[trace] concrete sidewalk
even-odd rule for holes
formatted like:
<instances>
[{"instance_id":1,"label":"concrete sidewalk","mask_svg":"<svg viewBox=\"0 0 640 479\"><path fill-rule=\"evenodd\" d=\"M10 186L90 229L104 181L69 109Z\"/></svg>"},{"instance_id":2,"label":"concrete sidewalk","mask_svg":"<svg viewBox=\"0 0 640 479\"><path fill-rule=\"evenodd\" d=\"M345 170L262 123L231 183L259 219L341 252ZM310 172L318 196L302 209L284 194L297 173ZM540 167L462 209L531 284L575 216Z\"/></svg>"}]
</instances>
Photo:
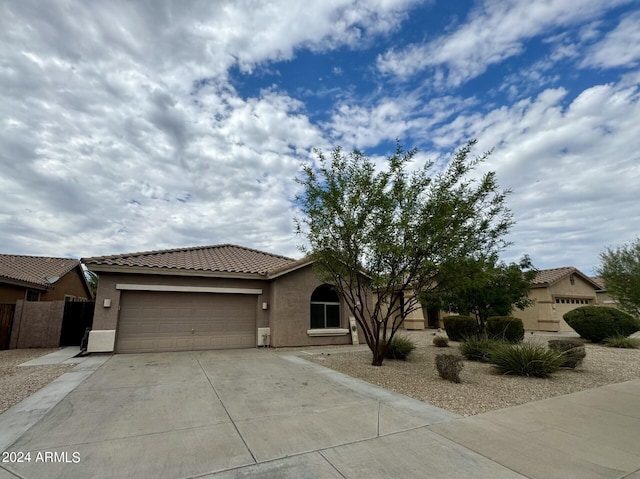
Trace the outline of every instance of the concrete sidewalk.
<instances>
[{"instance_id":1,"label":"concrete sidewalk","mask_svg":"<svg viewBox=\"0 0 640 479\"><path fill-rule=\"evenodd\" d=\"M615 384L455 420L428 427L429 430L477 452L510 469L518 472L527 477L540 479L593 478L627 478L640 479L640 379Z\"/></svg>"},{"instance_id":2,"label":"concrete sidewalk","mask_svg":"<svg viewBox=\"0 0 640 479\"><path fill-rule=\"evenodd\" d=\"M86 358L76 357L80 352L80 346L70 346L68 347L64 347L51 353L33 359L19 365L20 366L34 366L58 364L76 364L81 362Z\"/></svg>"},{"instance_id":3,"label":"concrete sidewalk","mask_svg":"<svg viewBox=\"0 0 640 479\"><path fill-rule=\"evenodd\" d=\"M640 379L466 418L372 385L296 357L264 350L240 350L91 357L52 384L51 393L33 396L0 416L0 450L31 453L31 463L0 463L0 479L90 477L219 478L334 478L338 479L413 478L545 479L626 477L640 479ZM39 462L34 459L44 452L57 453L59 461Z\"/></svg>"}]
</instances>

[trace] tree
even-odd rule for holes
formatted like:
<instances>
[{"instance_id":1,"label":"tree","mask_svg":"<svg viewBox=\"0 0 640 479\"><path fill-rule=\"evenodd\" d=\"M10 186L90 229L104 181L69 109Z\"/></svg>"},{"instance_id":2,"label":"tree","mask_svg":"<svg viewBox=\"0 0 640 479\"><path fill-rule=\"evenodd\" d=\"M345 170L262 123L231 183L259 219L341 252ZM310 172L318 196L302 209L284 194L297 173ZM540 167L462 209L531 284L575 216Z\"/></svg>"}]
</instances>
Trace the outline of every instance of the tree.
<instances>
[{"instance_id":1,"label":"tree","mask_svg":"<svg viewBox=\"0 0 640 479\"><path fill-rule=\"evenodd\" d=\"M640 238L637 238L634 242L615 249L609 248L600 255L601 264L597 271L604 281L607 292L619 303L621 309L637 317L640 317Z\"/></svg>"},{"instance_id":2,"label":"tree","mask_svg":"<svg viewBox=\"0 0 640 479\"><path fill-rule=\"evenodd\" d=\"M425 306L444 309L466 315L473 314L477 320L479 334L484 336L487 317L510 315L514 307L522 310L534 303L528 296L532 281L537 273L528 256L524 256L519 263L498 263L496 255L488 258L469 258L455 259L450 263L442 265L437 280L438 288L422 295L422 301Z\"/></svg>"},{"instance_id":3,"label":"tree","mask_svg":"<svg viewBox=\"0 0 640 479\"><path fill-rule=\"evenodd\" d=\"M499 191L495 174L490 172L474 180L469 175L491 153L486 153L474 159L468 158L475 141L471 141L458 151L446 169L430 177L431 161L409 172L417 150L405 151L398 142L395 154L386 159L385 168L379 169L374 161L357 151L345 155L340 148L333 149L330 161L320 150L316 150L318 165L303 165L302 175L297 180L303 191L295 198L303 217L295 219L297 232L306 238L308 244L300 249L315 259L316 272L323 281L333 284L359 325L373 356L372 364L378 366L382 364L390 342L407 316L422 305L414 295L406 295L404 303L396 300L405 290L428 291L434 287L439 265L460 257L487 256L495 254L506 246L504 237L512 223L511 213L505 204L509 191Z\"/></svg>"},{"instance_id":4,"label":"tree","mask_svg":"<svg viewBox=\"0 0 640 479\"><path fill-rule=\"evenodd\" d=\"M97 293L99 278L97 274L93 272L88 269L83 264L83 271L88 285L94 299L96 297Z\"/></svg>"}]
</instances>

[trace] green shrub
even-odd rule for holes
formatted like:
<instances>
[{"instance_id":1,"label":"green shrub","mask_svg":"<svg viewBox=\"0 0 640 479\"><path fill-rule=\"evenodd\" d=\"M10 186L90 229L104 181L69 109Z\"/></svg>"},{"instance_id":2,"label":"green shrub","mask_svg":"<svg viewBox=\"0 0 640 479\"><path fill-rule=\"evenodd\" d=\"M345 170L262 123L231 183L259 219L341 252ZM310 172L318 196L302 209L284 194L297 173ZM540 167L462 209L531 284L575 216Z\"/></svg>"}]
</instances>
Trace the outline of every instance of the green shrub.
<instances>
[{"instance_id":1,"label":"green shrub","mask_svg":"<svg viewBox=\"0 0 640 479\"><path fill-rule=\"evenodd\" d=\"M450 340L455 341L461 341L468 338L477 337L477 324L475 318L467 316L448 316L443 318L443 321L446 332Z\"/></svg>"},{"instance_id":2,"label":"green shrub","mask_svg":"<svg viewBox=\"0 0 640 479\"><path fill-rule=\"evenodd\" d=\"M613 337L605 338L604 341L605 345L610 347L632 349L640 349L640 339L622 336L615 336Z\"/></svg>"},{"instance_id":3,"label":"green shrub","mask_svg":"<svg viewBox=\"0 0 640 479\"><path fill-rule=\"evenodd\" d=\"M525 333L523 323L521 319L507 316L495 316L487 318L486 327L486 332L488 337L492 339L498 339L513 343L520 343L524 338Z\"/></svg>"},{"instance_id":4,"label":"green shrub","mask_svg":"<svg viewBox=\"0 0 640 479\"><path fill-rule=\"evenodd\" d=\"M449 343L449 339L448 338L444 336L439 336L437 335L433 337L433 342L434 346L439 347L448 347Z\"/></svg>"},{"instance_id":5,"label":"green shrub","mask_svg":"<svg viewBox=\"0 0 640 479\"><path fill-rule=\"evenodd\" d=\"M389 344L386 353L386 357L389 359L395 359L406 360L410 354L416 347L415 343L409 338L405 336L399 335L395 335Z\"/></svg>"},{"instance_id":6,"label":"green shrub","mask_svg":"<svg viewBox=\"0 0 640 479\"><path fill-rule=\"evenodd\" d=\"M460 345L461 352L465 358L472 361L489 362L491 354L496 347L504 344L503 341L492 339L485 339L487 338L479 339L471 338L462 342L461 347Z\"/></svg>"},{"instance_id":7,"label":"green shrub","mask_svg":"<svg viewBox=\"0 0 640 479\"><path fill-rule=\"evenodd\" d=\"M582 341L578 339L572 339L568 338L566 339L553 339L548 341L549 348L554 351L562 353L564 356L564 360L561 367L574 368L580 364L581 364L586 354L586 350Z\"/></svg>"},{"instance_id":8,"label":"green shrub","mask_svg":"<svg viewBox=\"0 0 640 479\"><path fill-rule=\"evenodd\" d=\"M436 368L441 378L457 383L461 382L459 375L464 365L462 358L459 356L451 354L437 354L435 360L436 364Z\"/></svg>"},{"instance_id":9,"label":"green shrub","mask_svg":"<svg viewBox=\"0 0 640 479\"><path fill-rule=\"evenodd\" d=\"M551 350L539 344L526 342L518 344L503 344L497 347L492 351L491 358L491 362L497 370L505 374L514 374L524 376L543 377L547 377L559 369L565 359L563 353Z\"/></svg>"},{"instance_id":10,"label":"green shrub","mask_svg":"<svg viewBox=\"0 0 640 479\"><path fill-rule=\"evenodd\" d=\"M584 306L575 309L564 314L563 318L581 337L596 342L602 342L605 338L617 336L629 336L640 329L640 321L632 316L616 308L606 307Z\"/></svg>"}]
</instances>

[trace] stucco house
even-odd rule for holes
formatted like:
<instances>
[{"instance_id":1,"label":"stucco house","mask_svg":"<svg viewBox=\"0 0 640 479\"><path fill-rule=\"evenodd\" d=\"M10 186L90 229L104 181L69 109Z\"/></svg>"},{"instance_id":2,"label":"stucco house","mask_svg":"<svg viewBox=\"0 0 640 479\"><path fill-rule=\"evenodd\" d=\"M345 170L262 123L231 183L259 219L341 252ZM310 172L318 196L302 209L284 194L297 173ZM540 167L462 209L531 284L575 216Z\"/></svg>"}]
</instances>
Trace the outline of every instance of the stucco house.
<instances>
[{"instance_id":1,"label":"stucco house","mask_svg":"<svg viewBox=\"0 0 640 479\"><path fill-rule=\"evenodd\" d=\"M80 263L78 259L0 254L0 349L23 347L55 347L59 345L63 327L65 305L72 301L88 301L93 297ZM67 332L71 323L67 321Z\"/></svg>"},{"instance_id":2,"label":"stucco house","mask_svg":"<svg viewBox=\"0 0 640 479\"><path fill-rule=\"evenodd\" d=\"M616 307L617 303L607 294L601 278L590 278L574 267L562 267L550 269L540 270L533 281L529 297L534 300L534 304L524 310L514 309L511 314L515 317L522 319L525 329L531 331L569 332L573 331L562 318L565 313L580 306L597 305ZM405 321L403 327L408 330L443 327L442 318L452 313L444 311L428 310L423 309L414 311ZM405 296L414 292L405 292Z\"/></svg>"},{"instance_id":3,"label":"stucco house","mask_svg":"<svg viewBox=\"0 0 640 479\"><path fill-rule=\"evenodd\" d=\"M15 304L17 300L34 301L79 300L87 300L92 297L81 266L81 262L76 259L17 255L0 254L0 304Z\"/></svg>"},{"instance_id":4,"label":"stucco house","mask_svg":"<svg viewBox=\"0 0 640 479\"><path fill-rule=\"evenodd\" d=\"M551 269L540 270L533 281L529 297L535 301L533 305L523 310L514 309L512 316L522 319L525 329L534 331L569 332L574 331L563 319L564 314L578 307L590 305L601 305L597 292L602 291L602 286L591 278L587 276L574 267L563 267Z\"/></svg>"},{"instance_id":5,"label":"stucco house","mask_svg":"<svg viewBox=\"0 0 640 479\"><path fill-rule=\"evenodd\" d=\"M264 345L276 347L345 344L352 343L348 308L330 285L323 284L313 271L313 261L308 258L298 260L231 244L143 252L82 259L88 268L100 276L92 329L89 339L88 351L123 353L238 348L251 348Z\"/></svg>"}]
</instances>

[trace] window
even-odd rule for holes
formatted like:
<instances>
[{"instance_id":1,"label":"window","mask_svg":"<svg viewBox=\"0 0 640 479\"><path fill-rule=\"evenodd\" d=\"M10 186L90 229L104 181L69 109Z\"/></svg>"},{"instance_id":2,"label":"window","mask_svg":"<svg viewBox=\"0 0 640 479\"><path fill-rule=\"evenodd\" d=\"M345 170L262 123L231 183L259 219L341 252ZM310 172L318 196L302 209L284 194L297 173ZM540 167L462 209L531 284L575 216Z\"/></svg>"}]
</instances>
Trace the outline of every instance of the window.
<instances>
[{"instance_id":1,"label":"window","mask_svg":"<svg viewBox=\"0 0 640 479\"><path fill-rule=\"evenodd\" d=\"M322 285L315 289L311 297L310 316L310 329L340 328L340 303L338 295L332 287L328 285Z\"/></svg>"},{"instance_id":2,"label":"window","mask_svg":"<svg viewBox=\"0 0 640 479\"><path fill-rule=\"evenodd\" d=\"M560 298L556 297L555 299L555 303L558 304L572 304L589 305L591 300L587 299L564 298Z\"/></svg>"},{"instance_id":3,"label":"window","mask_svg":"<svg viewBox=\"0 0 640 479\"><path fill-rule=\"evenodd\" d=\"M33 290L27 289L25 296L25 300L28 301L39 301L40 297L40 292L36 290Z\"/></svg>"}]
</instances>

